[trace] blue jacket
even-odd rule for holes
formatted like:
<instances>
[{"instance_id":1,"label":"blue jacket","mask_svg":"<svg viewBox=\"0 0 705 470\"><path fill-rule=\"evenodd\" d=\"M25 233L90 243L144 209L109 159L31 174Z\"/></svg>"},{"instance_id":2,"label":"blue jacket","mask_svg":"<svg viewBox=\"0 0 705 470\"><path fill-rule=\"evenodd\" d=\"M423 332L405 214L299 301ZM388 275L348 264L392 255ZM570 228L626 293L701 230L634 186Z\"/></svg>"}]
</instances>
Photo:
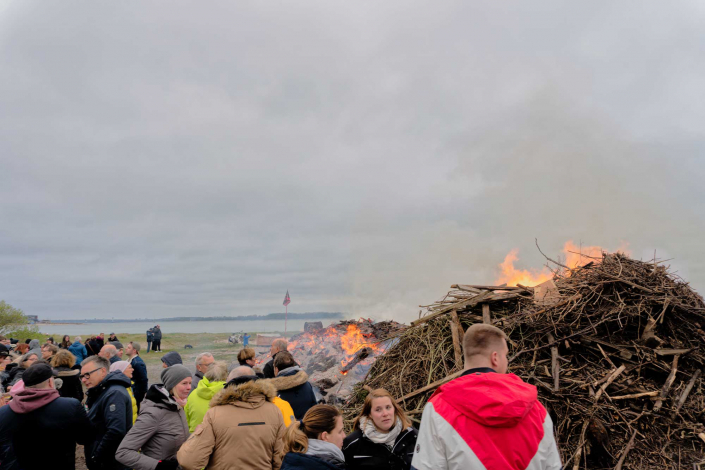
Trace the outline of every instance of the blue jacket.
<instances>
[{"instance_id":1,"label":"blue jacket","mask_svg":"<svg viewBox=\"0 0 705 470\"><path fill-rule=\"evenodd\" d=\"M146 335L146 341L151 343L152 342L154 338L153 331L151 330L147 330Z\"/></svg>"},{"instance_id":2,"label":"blue jacket","mask_svg":"<svg viewBox=\"0 0 705 470\"><path fill-rule=\"evenodd\" d=\"M68 349L76 358L76 363L79 364L86 358L88 357L88 353L86 348L81 342L75 341Z\"/></svg>"},{"instance_id":3,"label":"blue jacket","mask_svg":"<svg viewBox=\"0 0 705 470\"><path fill-rule=\"evenodd\" d=\"M115 461L115 454L119 445L132 426L132 403L127 388L131 386L130 380L120 370L109 373L100 384L88 390L86 404L88 408L88 416L94 428L93 439L84 446L87 467L90 469L121 469L125 468Z\"/></svg>"},{"instance_id":4,"label":"blue jacket","mask_svg":"<svg viewBox=\"0 0 705 470\"><path fill-rule=\"evenodd\" d=\"M75 455L76 443L84 444L92 433L91 425L80 402L72 398L62 398L56 393L56 398L44 405L33 399L30 391L17 394L13 400L16 400L15 406L7 405L0 408L0 467L4 470L34 469L71 470L75 469ZM42 442L37 448L37 438Z\"/></svg>"},{"instance_id":5,"label":"blue jacket","mask_svg":"<svg viewBox=\"0 0 705 470\"><path fill-rule=\"evenodd\" d=\"M146 365L140 356L134 356L130 362L134 370L132 379L133 383L132 388L134 396L139 408L139 404L144 398L148 389L148 377Z\"/></svg>"},{"instance_id":6,"label":"blue jacket","mask_svg":"<svg viewBox=\"0 0 705 470\"><path fill-rule=\"evenodd\" d=\"M285 456L282 463L281 470L343 470L343 467L337 466L330 462L314 456L310 455L292 452L288 452Z\"/></svg>"}]
</instances>

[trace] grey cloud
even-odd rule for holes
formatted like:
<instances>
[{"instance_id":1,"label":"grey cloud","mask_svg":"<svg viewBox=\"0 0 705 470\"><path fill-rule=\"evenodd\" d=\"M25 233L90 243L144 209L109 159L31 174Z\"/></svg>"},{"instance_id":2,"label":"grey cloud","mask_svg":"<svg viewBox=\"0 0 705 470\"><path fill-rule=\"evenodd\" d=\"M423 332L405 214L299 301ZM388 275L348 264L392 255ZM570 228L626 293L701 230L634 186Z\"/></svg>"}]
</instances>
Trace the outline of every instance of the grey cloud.
<instances>
[{"instance_id":1,"label":"grey cloud","mask_svg":"<svg viewBox=\"0 0 705 470\"><path fill-rule=\"evenodd\" d=\"M678 4L593 2L587 5L474 2L305 3L211 2L208 6L183 3L106 2L49 4L27 1L4 3L0 15L0 298L43 317L239 314L277 311L286 288L292 291L292 310L340 310L359 315L408 320L455 282L491 282L506 252L519 247L522 265L538 267L544 261L532 245L537 236L546 252L557 253L567 239L613 248L627 240L634 256L667 255L696 288L705 283L705 264L697 244L703 228L703 104L702 9L696 2Z\"/></svg>"}]
</instances>

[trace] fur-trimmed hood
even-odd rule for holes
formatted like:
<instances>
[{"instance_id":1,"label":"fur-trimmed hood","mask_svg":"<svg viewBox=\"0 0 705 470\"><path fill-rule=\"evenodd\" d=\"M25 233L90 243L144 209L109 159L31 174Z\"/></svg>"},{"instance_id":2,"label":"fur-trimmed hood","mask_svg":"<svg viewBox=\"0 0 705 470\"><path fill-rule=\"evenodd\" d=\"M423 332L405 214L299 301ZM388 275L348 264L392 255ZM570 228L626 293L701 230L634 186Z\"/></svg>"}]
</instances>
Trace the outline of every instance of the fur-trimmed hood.
<instances>
[{"instance_id":1,"label":"fur-trimmed hood","mask_svg":"<svg viewBox=\"0 0 705 470\"><path fill-rule=\"evenodd\" d=\"M266 401L272 402L277 395L276 390L272 384L267 381L261 380L247 382L236 387L230 386L226 387L215 395L210 402L211 407L227 405L231 405L248 408L259 408Z\"/></svg>"},{"instance_id":2,"label":"fur-trimmed hood","mask_svg":"<svg viewBox=\"0 0 705 470\"><path fill-rule=\"evenodd\" d=\"M301 370L296 371L294 374L289 375L285 375L286 369L274 378L264 380L264 382L268 382L272 384L277 391L289 390L307 382L309 377L305 371Z\"/></svg>"}]
</instances>

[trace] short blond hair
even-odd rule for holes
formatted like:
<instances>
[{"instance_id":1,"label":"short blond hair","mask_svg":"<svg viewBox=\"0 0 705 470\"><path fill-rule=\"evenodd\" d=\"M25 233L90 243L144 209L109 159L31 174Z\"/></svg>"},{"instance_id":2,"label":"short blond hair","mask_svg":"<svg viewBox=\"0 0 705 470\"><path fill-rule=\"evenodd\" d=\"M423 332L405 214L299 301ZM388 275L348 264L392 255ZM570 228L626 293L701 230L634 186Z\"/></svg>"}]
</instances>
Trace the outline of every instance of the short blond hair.
<instances>
[{"instance_id":1,"label":"short blond hair","mask_svg":"<svg viewBox=\"0 0 705 470\"><path fill-rule=\"evenodd\" d=\"M474 356L488 354L495 350L507 340L506 334L501 330L494 326L486 324L474 324L468 328L463 337L463 344L464 356L466 360Z\"/></svg>"}]
</instances>

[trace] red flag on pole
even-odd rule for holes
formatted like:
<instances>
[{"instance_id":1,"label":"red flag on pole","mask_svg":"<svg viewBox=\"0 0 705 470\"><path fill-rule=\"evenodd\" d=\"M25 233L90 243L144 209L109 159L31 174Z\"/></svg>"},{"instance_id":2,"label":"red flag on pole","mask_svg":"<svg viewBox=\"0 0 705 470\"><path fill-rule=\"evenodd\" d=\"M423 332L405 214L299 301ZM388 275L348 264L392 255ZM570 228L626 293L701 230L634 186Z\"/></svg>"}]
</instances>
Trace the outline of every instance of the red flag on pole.
<instances>
[{"instance_id":1,"label":"red flag on pole","mask_svg":"<svg viewBox=\"0 0 705 470\"><path fill-rule=\"evenodd\" d=\"M288 306L290 303L291 302L289 294L287 290L283 304L284 306Z\"/></svg>"}]
</instances>

